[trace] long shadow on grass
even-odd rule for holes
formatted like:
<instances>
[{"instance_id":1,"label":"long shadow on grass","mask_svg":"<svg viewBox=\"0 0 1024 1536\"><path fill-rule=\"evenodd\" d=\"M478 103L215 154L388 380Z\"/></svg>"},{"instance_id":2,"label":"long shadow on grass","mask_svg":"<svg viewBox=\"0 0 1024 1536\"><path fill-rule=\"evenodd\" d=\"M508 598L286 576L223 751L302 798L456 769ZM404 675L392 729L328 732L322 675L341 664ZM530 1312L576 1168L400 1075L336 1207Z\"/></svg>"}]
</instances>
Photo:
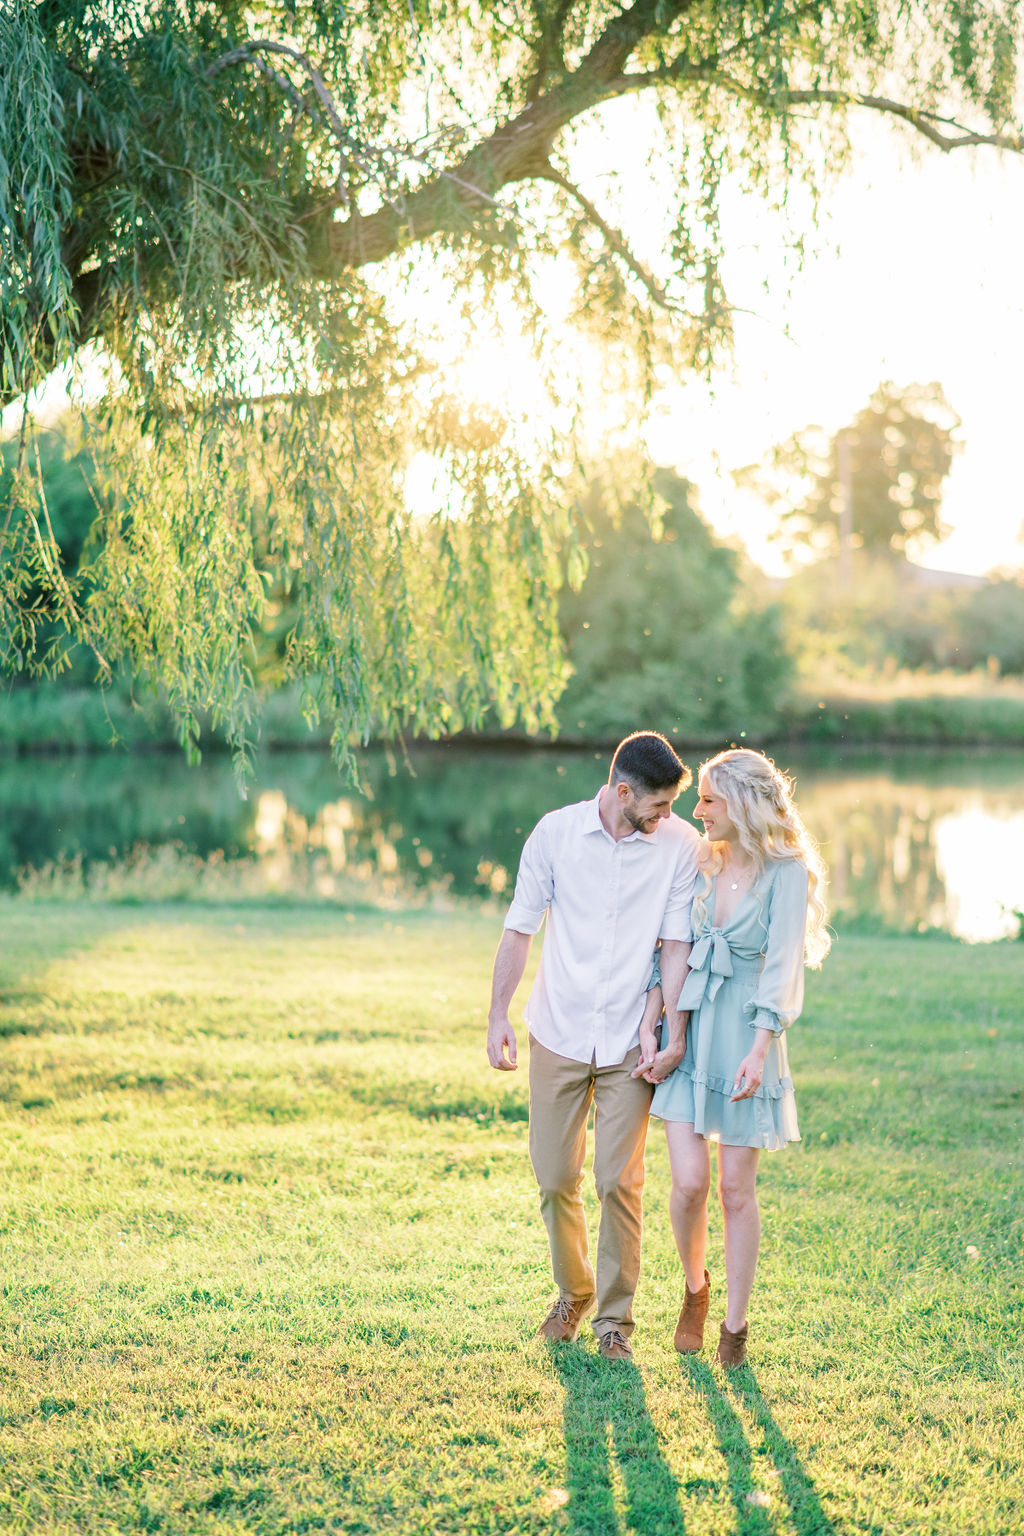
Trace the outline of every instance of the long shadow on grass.
<instances>
[{"instance_id":1,"label":"long shadow on grass","mask_svg":"<svg viewBox=\"0 0 1024 1536\"><path fill-rule=\"evenodd\" d=\"M612 1463L617 1467L625 1493L625 1523L630 1529L653 1536L685 1536L685 1526L679 1502L679 1487L664 1458L655 1428L648 1412L642 1378L636 1366L627 1361L610 1365L576 1345L551 1346L550 1357L565 1391L564 1424L568 1471L569 1529L578 1536L617 1536L620 1526L615 1507Z\"/></svg>"},{"instance_id":2,"label":"long shadow on grass","mask_svg":"<svg viewBox=\"0 0 1024 1536\"><path fill-rule=\"evenodd\" d=\"M816 1491L793 1446L777 1424L749 1366L728 1373L728 1390L761 1434L763 1447L773 1462L781 1493L789 1505L790 1517L797 1536L835 1536L835 1528L823 1510ZM755 1491L752 1447L741 1418L727 1395L721 1389L708 1365L699 1359L684 1358L683 1369L694 1389L703 1399L727 1464L728 1485L737 1516L736 1536L766 1536L776 1527L769 1510L750 1503L749 1495Z\"/></svg>"}]
</instances>

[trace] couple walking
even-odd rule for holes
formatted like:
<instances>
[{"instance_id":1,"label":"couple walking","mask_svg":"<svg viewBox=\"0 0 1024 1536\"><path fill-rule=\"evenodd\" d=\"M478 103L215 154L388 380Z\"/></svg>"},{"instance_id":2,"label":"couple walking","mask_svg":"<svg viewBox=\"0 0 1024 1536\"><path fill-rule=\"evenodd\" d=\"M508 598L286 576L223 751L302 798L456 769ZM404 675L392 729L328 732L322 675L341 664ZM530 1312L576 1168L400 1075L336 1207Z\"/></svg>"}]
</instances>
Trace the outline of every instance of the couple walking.
<instances>
[{"instance_id":1,"label":"couple walking","mask_svg":"<svg viewBox=\"0 0 1024 1536\"><path fill-rule=\"evenodd\" d=\"M705 826L703 838L671 808L692 777L666 739L654 732L637 732L620 743L598 796L545 815L527 840L495 961L487 1046L489 1062L497 1070L515 1070L517 1046L508 1010L524 971L532 937L547 920L543 954L525 1012L530 1031L530 1147L559 1295L538 1332L549 1339L573 1340L584 1317L597 1307L593 1325L603 1359L632 1358L633 1299L639 1275L645 1140L650 1114L665 1122L672 1178L670 1218L686 1282L674 1344L681 1353L700 1351L711 1291L705 1260L711 1141L718 1142L718 1191L723 1211L727 1304L716 1356L727 1368L743 1363L760 1228L755 1184L759 1151L800 1139L783 1030L801 1011L804 963L818 965L828 950L821 861L792 803L789 782L764 755L745 749L722 752L702 766L695 817ZM590 1262L581 1191L590 1105L595 1109L594 1176L601 1207L596 1266Z\"/></svg>"}]
</instances>

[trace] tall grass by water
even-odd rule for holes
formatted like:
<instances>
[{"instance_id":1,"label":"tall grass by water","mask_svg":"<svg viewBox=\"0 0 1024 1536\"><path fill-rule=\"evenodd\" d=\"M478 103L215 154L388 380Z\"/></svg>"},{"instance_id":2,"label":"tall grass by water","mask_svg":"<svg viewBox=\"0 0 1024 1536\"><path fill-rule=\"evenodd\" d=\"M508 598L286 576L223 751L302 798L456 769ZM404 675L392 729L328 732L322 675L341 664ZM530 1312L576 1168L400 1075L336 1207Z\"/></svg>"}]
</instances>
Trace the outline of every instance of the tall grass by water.
<instances>
[{"instance_id":1,"label":"tall grass by water","mask_svg":"<svg viewBox=\"0 0 1024 1536\"><path fill-rule=\"evenodd\" d=\"M10 901L3 905L0 1018L3 1041L3 1354L0 1375L0 1528L11 1533L437 1532L676 1536L972 1533L1005 1536L1019 1528L1024 1481L1019 1334L1024 1253L1024 1033L1020 1013L1020 945L841 936L790 1039L804 1141L762 1161L764 1246L753 1306L750 1367L727 1378L709 1355L682 1363L670 1346L681 1286L669 1229L664 1141L652 1127L635 1365L600 1363L591 1340L550 1348L532 1336L552 1293L526 1149L526 1076L489 1071L481 1047L495 920L474 913L354 912L321 907L138 905ZM710 1242L715 1326L724 1306L720 1223Z\"/></svg>"},{"instance_id":2,"label":"tall grass by water","mask_svg":"<svg viewBox=\"0 0 1024 1536\"><path fill-rule=\"evenodd\" d=\"M852 675L821 663L760 727L764 741L937 746L977 745L1019 747L1024 741L1024 680L1019 676L1000 677L983 668L968 672L899 669L865 670ZM141 693L136 699L124 685L110 690L45 681L7 691L0 708L0 761L24 754L56 755L102 753L112 749L181 751L177 729L164 703ZM260 748L330 748L330 724L309 728L298 691L285 689L267 697L254 735ZM745 731L751 722L743 715L715 730L673 731L669 714L644 723L667 732L682 750L711 752ZM610 748L636 723L628 708L617 728L593 736L593 744ZM203 721L203 753L223 753L227 746L208 719ZM519 730L501 731L492 724L496 738L535 745L536 739ZM564 746L582 739L567 719L557 739Z\"/></svg>"}]
</instances>

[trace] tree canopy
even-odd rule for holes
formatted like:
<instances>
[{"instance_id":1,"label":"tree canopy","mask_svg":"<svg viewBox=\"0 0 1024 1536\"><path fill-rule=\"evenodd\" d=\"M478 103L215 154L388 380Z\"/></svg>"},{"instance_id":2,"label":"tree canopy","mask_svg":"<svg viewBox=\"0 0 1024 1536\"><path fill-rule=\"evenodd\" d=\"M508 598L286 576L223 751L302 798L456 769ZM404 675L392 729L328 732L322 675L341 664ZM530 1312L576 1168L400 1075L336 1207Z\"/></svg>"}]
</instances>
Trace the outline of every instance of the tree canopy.
<instances>
[{"instance_id":1,"label":"tree canopy","mask_svg":"<svg viewBox=\"0 0 1024 1536\"><path fill-rule=\"evenodd\" d=\"M615 465L610 465L604 486L595 485L587 499L587 574L579 590L564 589L559 613L572 675L557 707L564 735L615 741L642 720L671 737L708 742L777 728L780 711L787 702L793 670L782 633L779 607L745 577L741 555L715 539L698 511L696 487L669 470L659 468L653 476L658 512L654 522L636 502L615 506L629 490L616 484Z\"/></svg>"},{"instance_id":2,"label":"tree canopy","mask_svg":"<svg viewBox=\"0 0 1024 1536\"><path fill-rule=\"evenodd\" d=\"M941 521L941 494L959 444L954 434L961 424L938 384L899 386L883 382L854 418L832 435L815 425L803 428L777 447L763 465L740 472L739 479L780 511L780 536L792 547L802 547L819 557L836 555L844 539L849 548L904 557L911 548L938 542L948 533Z\"/></svg>"},{"instance_id":3,"label":"tree canopy","mask_svg":"<svg viewBox=\"0 0 1024 1536\"><path fill-rule=\"evenodd\" d=\"M658 364L709 367L730 338L730 306L723 282L722 189L735 181L781 208L791 182L838 168L858 116L881 112L941 151L978 144L1022 150L1015 109L1021 16L1010 0L539 0L481 5L472 0L124 0L5 0L0 15L0 392L21 415L15 480L3 529L0 653L8 669L60 666L65 643L92 647L100 676L125 665L163 686L188 738L209 708L236 744L244 742L259 690L251 655L272 592L286 591L295 616L285 670L308 685L307 707L331 718L340 755L353 735L406 728L437 733L484 717L547 724L564 675L557 623L559 560L575 538L581 472L578 393L559 356L543 279L554 262L574 275L564 324L616 346L631 410L639 410ZM63 567L34 464L31 393L59 367L103 390L86 395L81 426L96 465L97 525L73 581ZM607 102L628 96L656 103L650 153L671 211L657 260L579 176L582 151ZM438 364L432 330L455 330L471 348L475 319L515 305L538 353L538 403L528 422L460 395ZM448 488L441 506L411 505L407 470L418 453L434 456ZM426 290L447 294L451 307L431 323Z\"/></svg>"}]
</instances>

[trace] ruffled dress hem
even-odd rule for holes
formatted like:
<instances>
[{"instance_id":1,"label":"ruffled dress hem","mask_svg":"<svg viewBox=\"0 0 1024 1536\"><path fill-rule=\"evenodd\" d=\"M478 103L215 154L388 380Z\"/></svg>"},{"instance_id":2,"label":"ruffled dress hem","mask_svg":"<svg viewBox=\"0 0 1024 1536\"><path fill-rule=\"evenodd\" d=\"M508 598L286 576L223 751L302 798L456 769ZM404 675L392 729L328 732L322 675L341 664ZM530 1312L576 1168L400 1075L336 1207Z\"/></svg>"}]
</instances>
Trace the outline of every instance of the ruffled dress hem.
<instances>
[{"instance_id":1,"label":"ruffled dress hem","mask_svg":"<svg viewBox=\"0 0 1024 1536\"><path fill-rule=\"evenodd\" d=\"M785 1078L767 1088L762 1086L751 1099L730 1103L733 1083L701 1073L689 1074L681 1067L656 1088L650 1112L652 1117L672 1122L693 1124L695 1134L723 1145L750 1146L760 1150L778 1150L801 1139L797 1121L795 1097L791 1078ZM750 1123L751 1108L754 1116L753 1130Z\"/></svg>"}]
</instances>

